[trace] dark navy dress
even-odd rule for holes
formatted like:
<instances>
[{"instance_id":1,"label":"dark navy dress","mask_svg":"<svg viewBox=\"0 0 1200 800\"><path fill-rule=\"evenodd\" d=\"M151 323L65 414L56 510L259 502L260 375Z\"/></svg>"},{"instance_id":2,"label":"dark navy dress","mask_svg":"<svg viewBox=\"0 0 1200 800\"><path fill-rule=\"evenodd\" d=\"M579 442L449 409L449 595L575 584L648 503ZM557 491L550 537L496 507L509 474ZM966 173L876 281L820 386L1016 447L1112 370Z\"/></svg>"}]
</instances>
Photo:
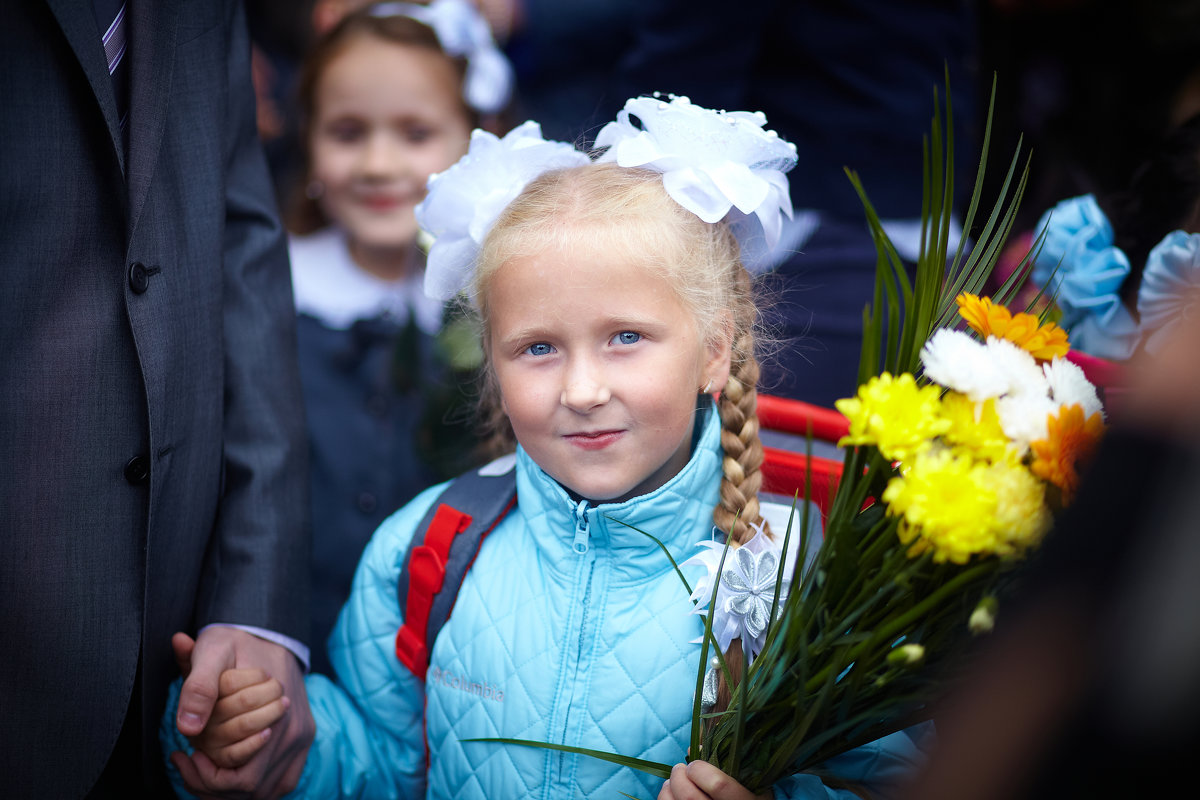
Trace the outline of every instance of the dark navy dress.
<instances>
[{"instance_id":1,"label":"dark navy dress","mask_svg":"<svg viewBox=\"0 0 1200 800\"><path fill-rule=\"evenodd\" d=\"M392 285L360 271L350 260L341 234L333 229L292 240L291 251L298 318L298 347L310 445L313 533L312 590L312 663L314 671L330 672L324 644L350 591L351 581L363 548L381 522L421 490L458 472L465 453L466 423L455 418L465 416L468 387L456 384L463 376L450 370L439 353L437 335L442 324L442 306L422 295L419 276Z\"/></svg>"}]
</instances>

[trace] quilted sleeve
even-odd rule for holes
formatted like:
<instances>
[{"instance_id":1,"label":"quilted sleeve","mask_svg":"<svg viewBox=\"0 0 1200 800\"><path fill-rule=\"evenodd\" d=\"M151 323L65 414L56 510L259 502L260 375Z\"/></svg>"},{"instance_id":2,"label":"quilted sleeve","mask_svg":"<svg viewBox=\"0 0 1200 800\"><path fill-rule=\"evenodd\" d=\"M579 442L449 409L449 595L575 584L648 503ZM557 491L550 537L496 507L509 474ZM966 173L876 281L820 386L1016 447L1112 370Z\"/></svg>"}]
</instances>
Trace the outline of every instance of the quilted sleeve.
<instances>
[{"instance_id":1,"label":"quilted sleeve","mask_svg":"<svg viewBox=\"0 0 1200 800\"><path fill-rule=\"evenodd\" d=\"M824 772L857 787L865 788L873 798L888 798L890 789L901 787L914 778L925 762L924 743L934 735L932 723L922 723L905 730L894 733L830 759L824 763ZM827 786L816 774L798 773L773 785L775 800L857 800L862 796L849 790Z\"/></svg>"},{"instance_id":2,"label":"quilted sleeve","mask_svg":"<svg viewBox=\"0 0 1200 800\"><path fill-rule=\"evenodd\" d=\"M417 798L425 796L426 760L424 725L424 683L399 662L395 652L395 638L402 621L397 592L399 574L416 526L444 486L429 488L380 526L365 549L354 578L350 598L344 606L329 641L329 655L338 678L336 683L316 674L307 679L309 698L318 731L294 797L328 798L339 797Z\"/></svg>"},{"instance_id":3,"label":"quilted sleeve","mask_svg":"<svg viewBox=\"0 0 1200 800\"><path fill-rule=\"evenodd\" d=\"M288 798L423 798L425 794L426 764L424 722L424 684L399 663L393 645L401 620L397 591L399 575L413 532L444 485L428 489L382 524L366 547L357 569L350 596L330 639L330 655L338 676L337 684L318 674L306 677L308 699L316 724L316 734L298 785ZM181 680L172 683L159 731L164 759L176 750L191 753L191 746L174 725ZM179 798L189 797L177 770L167 761L168 775Z\"/></svg>"}]
</instances>

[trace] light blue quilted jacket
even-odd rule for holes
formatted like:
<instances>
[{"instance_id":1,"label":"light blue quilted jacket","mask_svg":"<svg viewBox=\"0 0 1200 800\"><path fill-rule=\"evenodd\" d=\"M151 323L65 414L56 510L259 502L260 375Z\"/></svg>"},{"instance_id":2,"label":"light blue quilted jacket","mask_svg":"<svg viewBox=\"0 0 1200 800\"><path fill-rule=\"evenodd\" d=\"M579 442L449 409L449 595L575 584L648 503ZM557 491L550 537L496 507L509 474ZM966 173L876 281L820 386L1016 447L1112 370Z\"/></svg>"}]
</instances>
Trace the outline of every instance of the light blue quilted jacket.
<instances>
[{"instance_id":1,"label":"light blue quilted jacket","mask_svg":"<svg viewBox=\"0 0 1200 800\"><path fill-rule=\"evenodd\" d=\"M396 658L393 641L401 624L397 580L413 531L442 488L430 488L382 524L362 556L350 598L329 641L339 684L312 675L306 684L318 731L295 797L451 798L493 800L501 798L621 798L621 792L646 800L657 796L662 780L592 758L536 748L463 741L475 737L506 737L580 746L671 764L683 761L688 743L702 628L686 590L659 547L628 524L656 535L680 564L695 552L695 542L710 538L721 470L717 414L709 413L689 465L659 490L623 503L596 506L576 502L519 449L516 459L518 505L486 540L462 584L454 610L433 647L427 681L419 681ZM920 754L909 737L899 733L830 762L830 769L850 781L892 780L910 771ZM826 788L814 775L798 775L776 787L776 797L855 798L852 794ZM164 717L165 751L187 746L173 729L174 701Z\"/></svg>"}]
</instances>

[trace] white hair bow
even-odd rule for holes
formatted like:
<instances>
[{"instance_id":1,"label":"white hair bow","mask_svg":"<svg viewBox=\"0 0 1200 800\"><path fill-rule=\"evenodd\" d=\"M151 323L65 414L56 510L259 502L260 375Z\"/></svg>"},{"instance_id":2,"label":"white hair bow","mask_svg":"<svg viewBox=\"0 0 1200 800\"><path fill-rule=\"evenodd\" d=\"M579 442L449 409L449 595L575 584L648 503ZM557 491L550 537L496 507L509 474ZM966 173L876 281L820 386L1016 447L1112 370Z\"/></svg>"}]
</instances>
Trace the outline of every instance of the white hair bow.
<instances>
[{"instance_id":1,"label":"white hair bow","mask_svg":"<svg viewBox=\"0 0 1200 800\"><path fill-rule=\"evenodd\" d=\"M649 169L663 173L663 187L676 202L709 223L725 219L733 208L747 217L757 216L769 250L779 241L783 216L793 216L785 173L797 163L796 146L779 138L775 131L764 129L766 118L762 112L716 111L692 104L687 97L670 96L669 102L657 96L628 99L614 122L607 123L596 136L596 148L608 147L598 161L614 161L621 166Z\"/></svg>"},{"instance_id":2,"label":"white hair bow","mask_svg":"<svg viewBox=\"0 0 1200 800\"><path fill-rule=\"evenodd\" d=\"M371 16L405 16L427 25L434 30L443 49L448 55L466 58L467 66L463 89L464 99L471 108L482 113L492 113L501 110L510 99L514 81L513 70L508 60L496 45L488 23L468 0L434 0L427 5L403 2L384 2L372 7Z\"/></svg>"},{"instance_id":3,"label":"white hair bow","mask_svg":"<svg viewBox=\"0 0 1200 800\"><path fill-rule=\"evenodd\" d=\"M414 209L419 226L434 239L428 253L424 281L425 294L440 300L448 300L468 287L477 254L485 237L500 214L534 178L550 170L587 164L590 158L567 143L543 139L538 123L527 121L501 138L480 129L473 130L468 153L446 171L430 176L426 198Z\"/></svg>"}]
</instances>

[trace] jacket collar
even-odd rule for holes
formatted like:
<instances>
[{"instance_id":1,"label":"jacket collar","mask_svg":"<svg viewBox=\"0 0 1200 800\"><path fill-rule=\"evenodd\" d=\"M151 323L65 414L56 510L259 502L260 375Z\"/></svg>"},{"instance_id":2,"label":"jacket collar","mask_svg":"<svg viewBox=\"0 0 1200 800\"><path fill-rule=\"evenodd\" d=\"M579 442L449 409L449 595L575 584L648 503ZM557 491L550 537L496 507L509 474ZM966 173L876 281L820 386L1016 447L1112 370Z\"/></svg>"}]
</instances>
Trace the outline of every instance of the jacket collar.
<instances>
[{"instance_id":1,"label":"jacket collar","mask_svg":"<svg viewBox=\"0 0 1200 800\"><path fill-rule=\"evenodd\" d=\"M569 558L577 554L573 547L581 515L586 518L587 546L600 554L612 554L620 570L635 573L655 572L670 568L670 563L656 544L632 525L659 539L678 563L693 555L695 543L711 538L713 526L712 512L718 500L722 458L719 418L712 403L696 413L700 433L689 462L678 474L656 490L621 503L581 504L572 498L564 488L548 475L519 447L517 453L517 487L518 505L540 550L552 559Z\"/></svg>"},{"instance_id":2,"label":"jacket collar","mask_svg":"<svg viewBox=\"0 0 1200 800\"><path fill-rule=\"evenodd\" d=\"M148 194L152 176L155 172L167 116L175 62L178 2L148 1L133 3L130 24L131 57L130 88L130 156L126 172L129 189L130 231L134 230Z\"/></svg>"},{"instance_id":3,"label":"jacket collar","mask_svg":"<svg viewBox=\"0 0 1200 800\"><path fill-rule=\"evenodd\" d=\"M128 186L131 231L144 204L155 168L166 119L175 59L178 3L164 0L150 0L131 4L128 18L130 49L130 141L129 154L125 153L113 89L101 41L89 0L46 0L78 61L97 101L108 131L110 142Z\"/></svg>"},{"instance_id":4,"label":"jacket collar","mask_svg":"<svg viewBox=\"0 0 1200 800\"><path fill-rule=\"evenodd\" d=\"M100 35L89 0L46 0L81 67L96 99L103 117L122 172L125 170L125 158L117 113L116 102Z\"/></svg>"}]
</instances>

